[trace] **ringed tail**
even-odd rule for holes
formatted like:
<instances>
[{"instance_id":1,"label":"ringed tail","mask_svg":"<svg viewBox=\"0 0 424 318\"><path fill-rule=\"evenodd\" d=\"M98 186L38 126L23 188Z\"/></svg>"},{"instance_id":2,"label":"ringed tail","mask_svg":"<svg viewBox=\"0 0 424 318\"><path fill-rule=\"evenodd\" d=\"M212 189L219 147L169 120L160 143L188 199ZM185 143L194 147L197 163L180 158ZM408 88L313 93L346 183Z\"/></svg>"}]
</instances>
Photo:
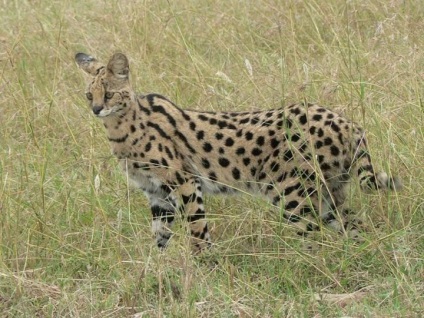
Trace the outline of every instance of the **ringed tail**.
<instances>
[{"instance_id":1,"label":"ringed tail","mask_svg":"<svg viewBox=\"0 0 424 318\"><path fill-rule=\"evenodd\" d=\"M372 164L370 155L369 155L365 140L363 138L359 143L355 150L356 154L355 154L353 163L359 180L360 186L363 191L368 192L371 190L387 190L400 191L402 188L402 183L400 178L393 176L389 175L385 172L375 172Z\"/></svg>"}]
</instances>

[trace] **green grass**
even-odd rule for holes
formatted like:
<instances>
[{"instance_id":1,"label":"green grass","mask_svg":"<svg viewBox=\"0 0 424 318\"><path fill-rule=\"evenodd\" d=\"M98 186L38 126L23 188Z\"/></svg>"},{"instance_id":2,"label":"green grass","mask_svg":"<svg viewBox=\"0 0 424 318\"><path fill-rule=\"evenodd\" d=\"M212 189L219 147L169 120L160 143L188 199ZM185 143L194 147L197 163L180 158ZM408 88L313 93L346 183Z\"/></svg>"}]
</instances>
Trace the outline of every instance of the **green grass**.
<instances>
[{"instance_id":1,"label":"green grass","mask_svg":"<svg viewBox=\"0 0 424 318\"><path fill-rule=\"evenodd\" d=\"M417 317L424 312L424 224L424 108L423 104L424 48L424 4L419 1L209 1L205 0L151 1L3 1L0 12L0 311L3 317L244 317ZM101 122L93 117L84 100L85 79L72 61L76 52L89 52L105 62L118 49L130 57L132 82L137 91L162 93L184 108L208 110L255 110L272 108L302 100L319 102L355 120L366 128L375 165L402 177L405 188L402 193L366 195L352 189L351 205L363 214L370 226L365 243L358 246L325 232L319 240L322 246L316 253L304 253L301 244L265 203L249 196L233 198L207 198L206 202L215 248L201 257L190 256L183 226L175 226L176 235L165 255L155 248L150 231L150 213L142 194L130 188L110 152Z\"/></svg>"}]
</instances>

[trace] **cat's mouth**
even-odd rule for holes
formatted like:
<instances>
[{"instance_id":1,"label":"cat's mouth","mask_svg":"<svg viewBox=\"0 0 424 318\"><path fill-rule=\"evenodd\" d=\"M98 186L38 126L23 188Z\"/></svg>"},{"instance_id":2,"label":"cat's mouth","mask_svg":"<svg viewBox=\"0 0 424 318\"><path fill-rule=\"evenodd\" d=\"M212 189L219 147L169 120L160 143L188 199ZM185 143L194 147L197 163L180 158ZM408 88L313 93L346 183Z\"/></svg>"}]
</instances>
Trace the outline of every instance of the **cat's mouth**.
<instances>
[{"instance_id":1,"label":"cat's mouth","mask_svg":"<svg viewBox=\"0 0 424 318\"><path fill-rule=\"evenodd\" d=\"M97 108L93 108L93 112L96 117L102 118L110 116L118 112L121 108L117 106L107 109L103 108L105 107Z\"/></svg>"}]
</instances>

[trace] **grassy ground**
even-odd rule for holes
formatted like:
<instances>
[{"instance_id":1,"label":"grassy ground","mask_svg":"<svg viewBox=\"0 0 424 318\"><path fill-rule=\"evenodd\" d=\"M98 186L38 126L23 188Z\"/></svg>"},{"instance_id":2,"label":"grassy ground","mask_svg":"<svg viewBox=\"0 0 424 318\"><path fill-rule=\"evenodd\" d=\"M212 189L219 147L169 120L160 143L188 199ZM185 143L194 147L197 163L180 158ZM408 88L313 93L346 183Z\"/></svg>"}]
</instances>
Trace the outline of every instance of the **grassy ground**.
<instances>
[{"instance_id":1,"label":"grassy ground","mask_svg":"<svg viewBox=\"0 0 424 318\"><path fill-rule=\"evenodd\" d=\"M330 0L326 1L212 1L204 0L152 1L72 1L41 0L37 1L2 1L0 12L0 309L2 317L416 317L424 312L424 224L424 145L424 92L422 83L424 75L424 3L420 1L381 0L357 1ZM101 122L93 117L84 100L84 78L73 62L74 53L84 51L104 60L119 49L131 58L132 82L137 91L162 93L183 107L208 110L250 110L267 109L302 100L316 101L340 112L360 123L367 129L375 165L402 177L406 189L401 193L364 195L353 189L351 206L363 213L371 229L364 244L356 245L323 232L321 249L314 253L304 253L299 243L264 203L248 196L233 198L206 198L215 249L197 259L189 254L183 228L176 227L177 234L166 254L159 253L153 244L150 232L150 213L142 195L128 186L110 153Z\"/></svg>"}]
</instances>

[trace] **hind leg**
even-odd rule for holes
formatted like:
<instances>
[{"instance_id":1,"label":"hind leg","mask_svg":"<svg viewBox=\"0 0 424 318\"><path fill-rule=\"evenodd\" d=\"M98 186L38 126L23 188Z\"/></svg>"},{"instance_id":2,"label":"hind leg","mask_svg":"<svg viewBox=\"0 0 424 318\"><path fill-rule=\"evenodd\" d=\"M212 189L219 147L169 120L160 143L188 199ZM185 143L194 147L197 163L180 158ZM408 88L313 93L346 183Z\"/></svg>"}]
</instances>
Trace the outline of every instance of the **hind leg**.
<instances>
[{"instance_id":1,"label":"hind leg","mask_svg":"<svg viewBox=\"0 0 424 318\"><path fill-rule=\"evenodd\" d=\"M344 204L346 199L347 189L347 182L334 181L331 183L327 183L324 188L324 192L323 199L325 207L321 216L323 224L339 232L343 232L345 222L344 213Z\"/></svg>"},{"instance_id":2,"label":"hind leg","mask_svg":"<svg viewBox=\"0 0 424 318\"><path fill-rule=\"evenodd\" d=\"M274 206L282 208L283 216L286 221L297 228L297 234L306 237L312 232L319 231L322 225L342 233L347 233L349 237L355 238L358 237L358 229L359 221L352 219L352 215L351 210L343 208L346 200L348 183L344 182L334 183L328 186L321 185L317 182L307 181L296 178L288 179L284 184L284 188L280 189L275 185L270 185L267 189L265 193Z\"/></svg>"},{"instance_id":3,"label":"hind leg","mask_svg":"<svg viewBox=\"0 0 424 318\"><path fill-rule=\"evenodd\" d=\"M347 196L349 184L345 178L336 183L333 183L329 189L330 193L329 198L331 202L331 209L323 217L323 224L325 224L337 231L346 235L350 238L361 241L360 233L362 229L363 222L353 210L347 207L345 203Z\"/></svg>"},{"instance_id":4,"label":"hind leg","mask_svg":"<svg viewBox=\"0 0 424 318\"><path fill-rule=\"evenodd\" d=\"M315 185L310 182L306 182L296 178L284 181L284 188L278 189L278 186L273 184L268 187L265 193L273 205L282 209L282 216L287 222L297 228L297 234L306 237L310 232L319 230L320 221L319 223L320 207L319 192Z\"/></svg>"}]
</instances>

